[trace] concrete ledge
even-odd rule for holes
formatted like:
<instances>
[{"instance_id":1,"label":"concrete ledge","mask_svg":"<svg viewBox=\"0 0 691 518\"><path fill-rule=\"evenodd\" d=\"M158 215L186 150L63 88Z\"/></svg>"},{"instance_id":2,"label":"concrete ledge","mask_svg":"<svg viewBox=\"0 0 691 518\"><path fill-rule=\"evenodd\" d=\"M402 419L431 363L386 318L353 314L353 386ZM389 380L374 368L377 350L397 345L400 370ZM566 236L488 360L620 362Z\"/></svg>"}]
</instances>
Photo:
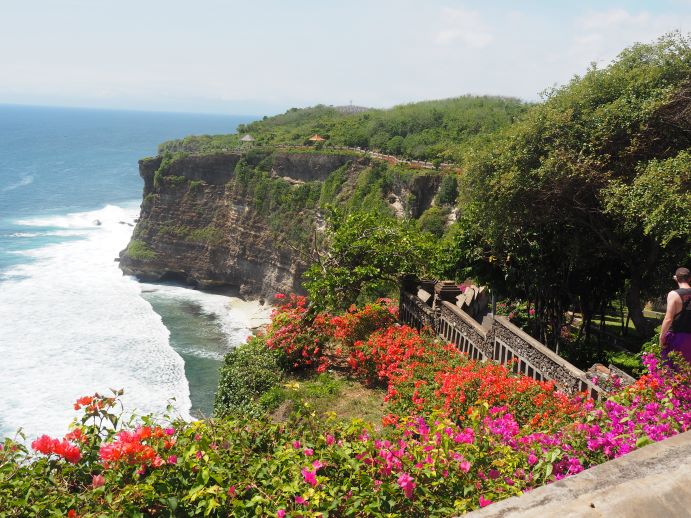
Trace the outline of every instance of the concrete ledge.
<instances>
[{"instance_id":1,"label":"concrete ledge","mask_svg":"<svg viewBox=\"0 0 691 518\"><path fill-rule=\"evenodd\" d=\"M664 441L652 444L617 459L592 468L572 477L541 487L521 496L508 499L465 515L474 518L504 517L519 518L538 517L542 518L599 517L636 518L648 517L655 518L685 518L691 516L691 430Z\"/></svg>"},{"instance_id":2,"label":"concrete ledge","mask_svg":"<svg viewBox=\"0 0 691 518\"><path fill-rule=\"evenodd\" d=\"M455 305L447 301L442 301L442 306L448 310L454 315L463 321L467 325L470 327L484 339L486 339L487 335L487 331L482 327L483 326L465 312Z\"/></svg>"},{"instance_id":3,"label":"concrete ledge","mask_svg":"<svg viewBox=\"0 0 691 518\"><path fill-rule=\"evenodd\" d=\"M505 316L497 315L495 318L495 322L501 325L514 335L521 339L533 349L537 351L543 356L570 373L575 378L583 377L585 373L573 365L524 331L513 324Z\"/></svg>"}]
</instances>

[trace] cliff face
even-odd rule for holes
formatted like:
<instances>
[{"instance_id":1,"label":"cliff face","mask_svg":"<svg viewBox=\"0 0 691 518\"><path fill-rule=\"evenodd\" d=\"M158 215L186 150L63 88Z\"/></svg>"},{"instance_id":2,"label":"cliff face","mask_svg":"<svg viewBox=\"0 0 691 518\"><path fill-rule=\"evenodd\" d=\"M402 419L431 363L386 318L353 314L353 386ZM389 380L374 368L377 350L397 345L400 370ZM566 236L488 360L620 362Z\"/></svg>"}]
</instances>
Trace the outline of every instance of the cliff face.
<instances>
[{"instance_id":1,"label":"cliff face","mask_svg":"<svg viewBox=\"0 0 691 518\"><path fill-rule=\"evenodd\" d=\"M140 174L144 180L144 198L139 219L128 248L121 253L120 265L123 272L150 281L174 279L203 288L222 286L236 289L247 298L265 297L278 292L301 292L300 278L306 266L294 249L280 244L279 236L299 228L313 229L317 221L314 209L309 210L309 198L319 200L321 185L337 170L351 182L357 181L358 174L369 166L369 160L346 154L286 153L261 154L221 153L217 154L184 156L174 159L158 157L141 160L139 164ZM415 217L428 206L439 184L438 175L414 177L404 192L399 187L392 194L397 199L407 196L415 201L409 210ZM276 204L288 197L291 201L277 208ZM296 206L299 199L306 207Z\"/></svg>"}]
</instances>

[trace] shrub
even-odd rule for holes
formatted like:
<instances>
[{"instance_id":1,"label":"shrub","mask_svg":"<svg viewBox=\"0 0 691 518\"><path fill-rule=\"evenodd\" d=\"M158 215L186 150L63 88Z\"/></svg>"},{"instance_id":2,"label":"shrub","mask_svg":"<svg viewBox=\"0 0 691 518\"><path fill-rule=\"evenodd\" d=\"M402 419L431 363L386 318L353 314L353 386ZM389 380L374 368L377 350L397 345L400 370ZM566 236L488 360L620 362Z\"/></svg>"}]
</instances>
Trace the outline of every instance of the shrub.
<instances>
[{"instance_id":1,"label":"shrub","mask_svg":"<svg viewBox=\"0 0 691 518\"><path fill-rule=\"evenodd\" d=\"M142 261L151 260L156 257L156 252L143 241L139 240L131 240L126 250L126 254L132 259Z\"/></svg>"},{"instance_id":2,"label":"shrub","mask_svg":"<svg viewBox=\"0 0 691 518\"><path fill-rule=\"evenodd\" d=\"M220 372L219 384L215 400L214 411L217 416L237 415L261 416L265 409L272 404L270 400L262 399L265 393L279 384L282 379L282 374L278 364L279 353L268 348L264 338L260 336L253 336L246 343L235 348L227 354Z\"/></svg>"},{"instance_id":3,"label":"shrub","mask_svg":"<svg viewBox=\"0 0 691 518\"><path fill-rule=\"evenodd\" d=\"M418 220L418 226L421 231L428 232L438 238L444 234L450 211L448 209L437 207L431 207L422 214Z\"/></svg>"},{"instance_id":4,"label":"shrub","mask_svg":"<svg viewBox=\"0 0 691 518\"><path fill-rule=\"evenodd\" d=\"M42 436L31 444L35 454L22 444L6 438L0 449L0 506L6 516L25 516L28 512L46 516L157 515L194 516L288 516L347 515L450 516L469 511L579 472L588 467L691 428L691 379L688 364L671 369L658 365L653 356L645 356L648 373L635 384L616 393L599 406L588 400L581 401L581 414L549 433L518 423L511 401L492 406L480 390L471 396L477 398L462 416L453 420L438 414L386 416L387 427L380 433L357 419L349 423L317 419L307 413L283 425L245 415L189 423L145 416L136 422L124 421L115 411L118 397L90 396L78 399L75 408L83 412L63 439ZM487 371L470 369L469 378L486 378ZM488 385L510 375L499 370ZM331 390L328 383L318 390Z\"/></svg>"}]
</instances>

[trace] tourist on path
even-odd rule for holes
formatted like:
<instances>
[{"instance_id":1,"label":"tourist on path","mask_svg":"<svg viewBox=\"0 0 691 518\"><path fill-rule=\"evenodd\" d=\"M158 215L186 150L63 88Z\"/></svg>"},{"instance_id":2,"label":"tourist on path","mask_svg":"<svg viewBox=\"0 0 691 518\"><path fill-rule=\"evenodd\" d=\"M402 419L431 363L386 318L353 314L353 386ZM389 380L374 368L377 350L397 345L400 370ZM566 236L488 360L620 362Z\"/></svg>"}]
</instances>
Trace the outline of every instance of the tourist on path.
<instances>
[{"instance_id":1,"label":"tourist on path","mask_svg":"<svg viewBox=\"0 0 691 518\"><path fill-rule=\"evenodd\" d=\"M667 358L670 352L676 351L682 354L687 361L691 363L691 288L689 284L691 274L688 268L680 267L675 271L674 279L678 285L678 289L669 292L667 298L667 307L660 334L660 342L663 360Z\"/></svg>"}]
</instances>

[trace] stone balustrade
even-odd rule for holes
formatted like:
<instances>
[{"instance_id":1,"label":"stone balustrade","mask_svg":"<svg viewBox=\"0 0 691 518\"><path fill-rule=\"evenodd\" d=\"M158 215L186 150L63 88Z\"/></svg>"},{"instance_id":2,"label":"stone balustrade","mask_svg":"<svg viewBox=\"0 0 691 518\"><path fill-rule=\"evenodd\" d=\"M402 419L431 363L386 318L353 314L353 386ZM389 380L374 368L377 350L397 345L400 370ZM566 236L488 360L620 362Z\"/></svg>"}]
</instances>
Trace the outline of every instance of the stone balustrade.
<instances>
[{"instance_id":1,"label":"stone balustrade","mask_svg":"<svg viewBox=\"0 0 691 518\"><path fill-rule=\"evenodd\" d=\"M570 394L585 391L595 398L600 398L603 393L602 389L591 382L584 372L580 370L520 329L503 316L486 316L482 325L457 306L447 301L432 296L426 291L420 290L422 297L401 289L400 300L400 321L418 329L427 328L444 340L453 344L470 358L480 360L492 360L505 365L510 365L513 371L540 381L553 380L560 389Z\"/></svg>"}]
</instances>

